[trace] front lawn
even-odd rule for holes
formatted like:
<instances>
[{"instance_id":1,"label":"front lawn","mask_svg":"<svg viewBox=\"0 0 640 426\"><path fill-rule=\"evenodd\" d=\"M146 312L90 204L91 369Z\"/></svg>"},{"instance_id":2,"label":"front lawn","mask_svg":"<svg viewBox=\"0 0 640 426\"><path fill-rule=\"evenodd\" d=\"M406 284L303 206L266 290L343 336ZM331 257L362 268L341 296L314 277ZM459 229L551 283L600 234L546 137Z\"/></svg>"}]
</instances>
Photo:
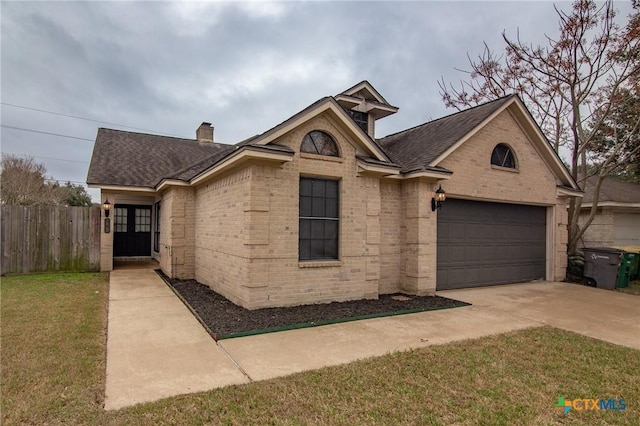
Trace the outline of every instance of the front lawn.
<instances>
[{"instance_id":1,"label":"front lawn","mask_svg":"<svg viewBox=\"0 0 640 426\"><path fill-rule=\"evenodd\" d=\"M180 424L485 424L640 424L640 352L549 327L539 328L401 353L277 379L176 397L113 412L103 411L107 300L107 276L100 274L58 274L2 278L1 284L2 424L129 424L133 425ZM574 399L625 398L627 409L623 411L571 411L566 415L554 407L559 398Z\"/></svg>"}]
</instances>

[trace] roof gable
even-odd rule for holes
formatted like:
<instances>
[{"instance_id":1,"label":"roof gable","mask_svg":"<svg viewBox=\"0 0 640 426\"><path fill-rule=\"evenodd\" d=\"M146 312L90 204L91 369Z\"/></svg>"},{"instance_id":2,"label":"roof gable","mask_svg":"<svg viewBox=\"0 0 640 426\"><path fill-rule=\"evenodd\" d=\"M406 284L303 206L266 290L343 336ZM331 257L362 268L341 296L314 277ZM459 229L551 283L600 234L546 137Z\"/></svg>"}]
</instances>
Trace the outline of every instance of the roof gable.
<instances>
[{"instance_id":1,"label":"roof gable","mask_svg":"<svg viewBox=\"0 0 640 426\"><path fill-rule=\"evenodd\" d=\"M384 150L365 132L359 127L337 102L333 97L326 97L317 101L298 113L260 135L251 138L238 144L239 146L246 145L267 145L273 143L280 137L317 116L324 113L328 113L335 119L338 124L352 135L354 141L363 148L365 152L374 158L388 163L389 159Z\"/></svg>"},{"instance_id":2,"label":"roof gable","mask_svg":"<svg viewBox=\"0 0 640 426\"><path fill-rule=\"evenodd\" d=\"M385 150L393 161L402 166L402 172L406 173L423 169L429 166L437 166L436 159L461 141L466 136L479 126L488 118L501 109L512 98L510 96L441 118L432 121L385 137L378 140L379 145Z\"/></svg>"},{"instance_id":3,"label":"roof gable","mask_svg":"<svg viewBox=\"0 0 640 426\"><path fill-rule=\"evenodd\" d=\"M360 98L371 101L391 106L386 100L367 80L364 80L359 83L344 91L337 96L343 95Z\"/></svg>"},{"instance_id":4,"label":"roof gable","mask_svg":"<svg viewBox=\"0 0 640 426\"><path fill-rule=\"evenodd\" d=\"M508 109L511 114L521 127L522 131L526 133L540 155L556 178L565 185L576 190L580 189L557 154L553 149L527 109L517 95L510 95L391 135L378 140L381 147L386 150L392 161L402 166L402 174L422 170L428 167L436 167L446 158L502 112Z\"/></svg>"}]
</instances>

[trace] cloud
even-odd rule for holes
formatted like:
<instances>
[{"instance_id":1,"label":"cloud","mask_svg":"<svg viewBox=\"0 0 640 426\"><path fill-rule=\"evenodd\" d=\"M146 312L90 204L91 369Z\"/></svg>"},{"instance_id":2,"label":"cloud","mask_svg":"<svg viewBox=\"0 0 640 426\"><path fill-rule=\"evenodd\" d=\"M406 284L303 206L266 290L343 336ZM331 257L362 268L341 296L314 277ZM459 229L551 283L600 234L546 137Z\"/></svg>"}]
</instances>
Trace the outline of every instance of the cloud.
<instances>
[{"instance_id":1,"label":"cloud","mask_svg":"<svg viewBox=\"0 0 640 426\"><path fill-rule=\"evenodd\" d=\"M438 94L437 80L457 81L460 75L453 69L466 67L466 56L481 52L483 40L498 51L502 49L500 34L504 30L513 36L518 28L525 39L542 42L544 33L554 34L557 19L550 2L107 2L3 2L1 21L2 102L96 119L123 125L103 124L6 106L1 110L3 124L93 139L99 126L140 129L191 138L200 121L213 121L217 140L233 143L271 128L323 96L333 95L366 78L401 111L377 123L380 136L447 114ZM2 128L2 151L42 157L51 175L61 180L84 181L93 143ZM624 17L630 9L626 2L617 4L623 11L619 16Z\"/></svg>"}]
</instances>

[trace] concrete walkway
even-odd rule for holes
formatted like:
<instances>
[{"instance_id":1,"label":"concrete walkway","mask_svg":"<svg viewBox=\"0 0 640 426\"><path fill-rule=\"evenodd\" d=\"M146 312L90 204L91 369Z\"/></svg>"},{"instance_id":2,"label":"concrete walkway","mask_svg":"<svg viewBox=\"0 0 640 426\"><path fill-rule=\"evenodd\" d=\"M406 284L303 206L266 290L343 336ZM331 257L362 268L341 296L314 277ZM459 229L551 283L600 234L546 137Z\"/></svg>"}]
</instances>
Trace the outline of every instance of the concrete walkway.
<instances>
[{"instance_id":1,"label":"concrete walkway","mask_svg":"<svg viewBox=\"0 0 640 426\"><path fill-rule=\"evenodd\" d=\"M112 271L111 280L107 366L106 409L114 409L175 395L277 377L399 351L511 331L534 326L550 325L640 350L640 297L570 284L545 282L448 291L438 294L474 304L467 307L358 321L325 326L223 340L216 344L154 271Z\"/></svg>"},{"instance_id":2,"label":"concrete walkway","mask_svg":"<svg viewBox=\"0 0 640 426\"><path fill-rule=\"evenodd\" d=\"M191 313L152 269L123 269L111 272L110 279L105 400L105 409L110 410L181 394L202 391L231 384L248 383L248 379L208 334Z\"/></svg>"}]
</instances>

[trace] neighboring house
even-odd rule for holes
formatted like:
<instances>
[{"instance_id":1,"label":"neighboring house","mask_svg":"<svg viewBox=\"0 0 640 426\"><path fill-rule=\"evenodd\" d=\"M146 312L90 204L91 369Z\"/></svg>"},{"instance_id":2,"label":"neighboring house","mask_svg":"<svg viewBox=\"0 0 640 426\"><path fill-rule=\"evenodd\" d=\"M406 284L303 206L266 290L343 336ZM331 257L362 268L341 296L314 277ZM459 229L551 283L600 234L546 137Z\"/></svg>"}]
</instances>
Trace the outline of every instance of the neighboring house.
<instances>
[{"instance_id":1,"label":"neighboring house","mask_svg":"<svg viewBox=\"0 0 640 426\"><path fill-rule=\"evenodd\" d=\"M337 95L323 98L266 132L234 145L215 144L211 125L204 122L198 129L195 141L105 129L99 130L87 179L89 186L100 188L102 200L112 203L113 232L102 234L102 270L111 271L114 258L155 258L168 277L195 278L236 303L249 309L378 297L385 293L433 294L436 290L529 281L539 279L560 280L565 278L568 197L583 195L519 98L513 95L375 140L375 121L397 112L366 80ZM441 209L432 212L432 198L440 185L447 195Z\"/></svg>"},{"instance_id":2,"label":"neighboring house","mask_svg":"<svg viewBox=\"0 0 640 426\"><path fill-rule=\"evenodd\" d=\"M586 247L634 247L640 250L640 184L621 181L610 177L603 179L600 191L596 216L582 237L582 245ZM594 198L595 186L597 182L597 177L591 177L586 181L579 225L584 225L590 213Z\"/></svg>"}]
</instances>

